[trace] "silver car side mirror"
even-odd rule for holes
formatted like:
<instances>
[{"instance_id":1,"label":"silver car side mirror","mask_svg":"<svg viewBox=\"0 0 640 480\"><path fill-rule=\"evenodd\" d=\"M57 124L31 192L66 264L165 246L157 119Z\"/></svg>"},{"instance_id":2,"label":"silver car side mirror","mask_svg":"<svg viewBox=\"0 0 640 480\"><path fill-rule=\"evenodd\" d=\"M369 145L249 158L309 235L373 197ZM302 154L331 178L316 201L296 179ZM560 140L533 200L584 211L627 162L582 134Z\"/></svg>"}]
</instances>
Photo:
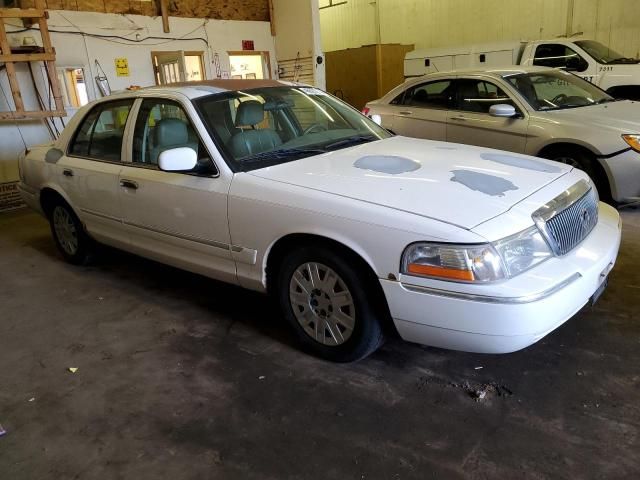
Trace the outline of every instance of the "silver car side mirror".
<instances>
[{"instance_id":1,"label":"silver car side mirror","mask_svg":"<svg viewBox=\"0 0 640 480\"><path fill-rule=\"evenodd\" d=\"M489 115L496 117L515 117L517 114L515 107L511 105L507 104L498 104L492 105L489 109Z\"/></svg>"},{"instance_id":2,"label":"silver car side mirror","mask_svg":"<svg viewBox=\"0 0 640 480\"><path fill-rule=\"evenodd\" d=\"M158 158L158 165L161 170L166 171L188 171L194 169L197 164L197 154L194 149L187 147L178 147L162 151Z\"/></svg>"}]
</instances>

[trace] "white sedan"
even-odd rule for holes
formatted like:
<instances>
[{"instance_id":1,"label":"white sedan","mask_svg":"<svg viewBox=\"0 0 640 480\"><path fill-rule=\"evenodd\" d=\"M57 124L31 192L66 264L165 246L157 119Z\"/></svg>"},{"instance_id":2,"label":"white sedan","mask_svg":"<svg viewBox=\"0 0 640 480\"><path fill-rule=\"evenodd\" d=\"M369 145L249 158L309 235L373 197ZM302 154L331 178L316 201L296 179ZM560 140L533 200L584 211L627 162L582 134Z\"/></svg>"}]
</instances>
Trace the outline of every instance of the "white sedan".
<instances>
[{"instance_id":1,"label":"white sedan","mask_svg":"<svg viewBox=\"0 0 640 480\"><path fill-rule=\"evenodd\" d=\"M273 81L216 81L151 88L101 99L79 110L56 143L30 149L20 161L21 192L25 201L48 217L59 252L71 263L86 264L97 241L216 279L274 295L303 345L313 353L335 361L355 361L375 351L387 333L397 331L404 340L446 348L489 353L506 353L527 347L552 331L601 293L618 254L621 232L619 213L599 200L596 190L586 174L568 165L494 150L393 136L351 107L315 88Z\"/></svg>"}]
</instances>

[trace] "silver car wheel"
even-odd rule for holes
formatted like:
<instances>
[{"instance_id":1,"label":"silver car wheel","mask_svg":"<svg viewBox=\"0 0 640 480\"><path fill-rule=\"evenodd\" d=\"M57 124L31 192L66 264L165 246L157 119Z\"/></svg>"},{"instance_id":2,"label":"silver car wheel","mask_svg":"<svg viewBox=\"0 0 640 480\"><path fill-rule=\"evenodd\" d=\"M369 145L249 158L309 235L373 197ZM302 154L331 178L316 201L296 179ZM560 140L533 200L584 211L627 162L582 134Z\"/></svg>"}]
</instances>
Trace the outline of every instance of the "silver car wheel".
<instances>
[{"instance_id":1,"label":"silver car wheel","mask_svg":"<svg viewBox=\"0 0 640 480\"><path fill-rule=\"evenodd\" d=\"M556 161L566 164L575 168L581 169L583 168L577 160L571 157L566 157L562 156L564 157L560 157L553 159Z\"/></svg>"},{"instance_id":2,"label":"silver car wheel","mask_svg":"<svg viewBox=\"0 0 640 480\"><path fill-rule=\"evenodd\" d=\"M72 256L76 254L78 250L78 233L75 224L71 215L66 208L60 206L56 206L53 212L53 224L57 239L62 248L68 255Z\"/></svg>"},{"instance_id":3,"label":"silver car wheel","mask_svg":"<svg viewBox=\"0 0 640 480\"><path fill-rule=\"evenodd\" d=\"M290 281L289 297L293 312L299 324L310 337L323 345L332 346L341 345L350 338L354 330L356 314L354 302L351 293L342 278L331 268L320 263L311 262L300 265L294 272Z\"/></svg>"}]
</instances>

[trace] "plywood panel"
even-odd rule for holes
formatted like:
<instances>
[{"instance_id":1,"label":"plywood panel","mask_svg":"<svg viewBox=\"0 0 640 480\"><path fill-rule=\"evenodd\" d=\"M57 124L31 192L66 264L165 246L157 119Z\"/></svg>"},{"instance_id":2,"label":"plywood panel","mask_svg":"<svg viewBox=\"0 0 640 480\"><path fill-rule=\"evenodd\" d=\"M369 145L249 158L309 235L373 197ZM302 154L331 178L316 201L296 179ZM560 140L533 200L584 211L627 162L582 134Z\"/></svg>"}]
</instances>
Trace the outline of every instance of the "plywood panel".
<instances>
[{"instance_id":1,"label":"plywood panel","mask_svg":"<svg viewBox=\"0 0 640 480\"><path fill-rule=\"evenodd\" d=\"M355 107L361 109L369 101L378 97L377 89L376 50L376 46L366 46L360 48L335 51L326 53L326 77L327 91L342 98Z\"/></svg>"},{"instance_id":2,"label":"plywood panel","mask_svg":"<svg viewBox=\"0 0 640 480\"><path fill-rule=\"evenodd\" d=\"M269 15L268 0L172 0L169 4L169 12L171 16L184 17L210 18L227 20L268 21ZM101 12L125 14L136 14L152 16L157 15L155 1L145 0L46 0L46 8L52 10L60 9L64 10ZM22 0L22 8L32 8L35 0Z\"/></svg>"}]
</instances>

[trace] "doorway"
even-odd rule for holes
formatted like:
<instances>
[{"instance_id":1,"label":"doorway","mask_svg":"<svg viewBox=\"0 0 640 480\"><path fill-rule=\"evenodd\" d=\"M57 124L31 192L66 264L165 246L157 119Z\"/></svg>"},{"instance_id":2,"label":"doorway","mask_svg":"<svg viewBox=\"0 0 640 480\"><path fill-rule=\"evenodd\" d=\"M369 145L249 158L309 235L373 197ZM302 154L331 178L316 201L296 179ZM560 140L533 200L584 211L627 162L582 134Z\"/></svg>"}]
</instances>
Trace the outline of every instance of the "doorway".
<instances>
[{"instance_id":1,"label":"doorway","mask_svg":"<svg viewBox=\"0 0 640 480\"><path fill-rule=\"evenodd\" d=\"M230 66L230 78L237 79L271 79L271 73L269 52L265 51L228 51Z\"/></svg>"},{"instance_id":2,"label":"doorway","mask_svg":"<svg viewBox=\"0 0 640 480\"><path fill-rule=\"evenodd\" d=\"M181 51L159 51L151 52L153 65L155 74L156 85L163 85L173 83L189 81L198 81L206 79L204 64L204 51Z\"/></svg>"}]
</instances>

